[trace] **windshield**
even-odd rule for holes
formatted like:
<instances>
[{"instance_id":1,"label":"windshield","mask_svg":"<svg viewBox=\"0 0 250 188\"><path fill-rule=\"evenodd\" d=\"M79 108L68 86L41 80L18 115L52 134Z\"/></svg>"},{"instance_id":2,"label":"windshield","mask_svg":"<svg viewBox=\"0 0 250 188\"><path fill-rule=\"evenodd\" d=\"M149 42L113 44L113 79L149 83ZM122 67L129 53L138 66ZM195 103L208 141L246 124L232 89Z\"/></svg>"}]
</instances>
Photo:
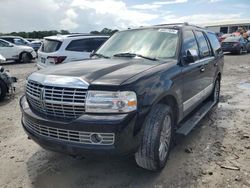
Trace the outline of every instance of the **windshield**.
<instances>
[{"instance_id":1,"label":"windshield","mask_svg":"<svg viewBox=\"0 0 250 188\"><path fill-rule=\"evenodd\" d=\"M226 38L223 42L238 42L240 38L238 37L230 37Z\"/></svg>"},{"instance_id":2,"label":"windshield","mask_svg":"<svg viewBox=\"0 0 250 188\"><path fill-rule=\"evenodd\" d=\"M45 39L43 44L42 45L41 50L42 52L46 52L48 53L57 51L60 47L62 43L62 42L55 40L51 40Z\"/></svg>"},{"instance_id":3,"label":"windshield","mask_svg":"<svg viewBox=\"0 0 250 188\"><path fill-rule=\"evenodd\" d=\"M108 41L104 43L101 47L96 53L101 54L107 57L111 57L117 54L126 53L136 54L147 57L159 59L174 58L176 55L178 39L178 30L175 29L159 28L155 29L146 29L130 30L119 32L113 35Z\"/></svg>"}]
</instances>

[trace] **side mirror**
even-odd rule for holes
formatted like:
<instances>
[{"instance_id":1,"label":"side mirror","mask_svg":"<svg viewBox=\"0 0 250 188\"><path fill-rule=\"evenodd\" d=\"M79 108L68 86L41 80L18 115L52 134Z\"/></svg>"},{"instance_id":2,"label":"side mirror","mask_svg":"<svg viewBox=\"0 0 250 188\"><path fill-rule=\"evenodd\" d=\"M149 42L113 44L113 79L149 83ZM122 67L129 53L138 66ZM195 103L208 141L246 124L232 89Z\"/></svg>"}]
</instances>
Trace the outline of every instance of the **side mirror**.
<instances>
[{"instance_id":1,"label":"side mirror","mask_svg":"<svg viewBox=\"0 0 250 188\"><path fill-rule=\"evenodd\" d=\"M190 49L186 51L184 57L184 59L187 64L195 62L199 58L198 51L193 49Z\"/></svg>"},{"instance_id":2,"label":"side mirror","mask_svg":"<svg viewBox=\"0 0 250 188\"><path fill-rule=\"evenodd\" d=\"M13 44L9 44L8 48L9 47L14 47L14 45Z\"/></svg>"},{"instance_id":3,"label":"side mirror","mask_svg":"<svg viewBox=\"0 0 250 188\"><path fill-rule=\"evenodd\" d=\"M95 52L95 50L92 50L91 54L90 52L90 58L94 56Z\"/></svg>"}]
</instances>

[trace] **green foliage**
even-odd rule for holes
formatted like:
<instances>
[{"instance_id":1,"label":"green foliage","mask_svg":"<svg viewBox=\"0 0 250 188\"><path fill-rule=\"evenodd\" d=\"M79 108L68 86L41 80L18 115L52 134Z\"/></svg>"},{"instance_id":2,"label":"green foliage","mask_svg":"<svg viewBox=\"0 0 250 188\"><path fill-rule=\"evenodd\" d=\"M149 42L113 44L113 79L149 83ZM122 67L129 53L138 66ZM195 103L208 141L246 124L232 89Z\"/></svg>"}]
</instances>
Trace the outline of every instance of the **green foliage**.
<instances>
[{"instance_id":1,"label":"green foliage","mask_svg":"<svg viewBox=\"0 0 250 188\"><path fill-rule=\"evenodd\" d=\"M100 35L112 35L119 30L114 30L106 28L105 28L100 31L92 31L89 33L97 35L99 34Z\"/></svg>"},{"instance_id":2,"label":"green foliage","mask_svg":"<svg viewBox=\"0 0 250 188\"><path fill-rule=\"evenodd\" d=\"M6 35L19 36L25 38L32 38L41 39L47 36L50 36L60 34L70 34L70 32L66 30L56 31L58 30L52 30L48 31L40 31L24 32L18 32L4 33L0 33L0 35Z\"/></svg>"},{"instance_id":3,"label":"green foliage","mask_svg":"<svg viewBox=\"0 0 250 188\"><path fill-rule=\"evenodd\" d=\"M18 32L4 33L0 33L0 36L3 35L19 36L24 38L28 38L41 39L47 36L51 36L59 34L65 35L66 34L70 34L70 32L66 30L61 30L59 31L55 30L51 30L49 31L41 31L23 32ZM105 28L100 31L91 31L90 34L101 35L112 35L119 30L114 30L107 28Z\"/></svg>"}]
</instances>

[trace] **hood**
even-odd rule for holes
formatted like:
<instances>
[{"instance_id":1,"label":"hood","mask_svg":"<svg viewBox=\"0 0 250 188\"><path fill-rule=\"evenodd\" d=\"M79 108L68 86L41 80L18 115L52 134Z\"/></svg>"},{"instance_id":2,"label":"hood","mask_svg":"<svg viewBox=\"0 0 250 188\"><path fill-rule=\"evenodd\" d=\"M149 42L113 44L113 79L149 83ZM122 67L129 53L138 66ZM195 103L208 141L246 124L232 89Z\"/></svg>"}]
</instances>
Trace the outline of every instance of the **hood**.
<instances>
[{"instance_id":1,"label":"hood","mask_svg":"<svg viewBox=\"0 0 250 188\"><path fill-rule=\"evenodd\" d=\"M140 73L160 64L160 62L155 61L145 60L141 58L120 58L104 59L93 59L87 60L68 63L56 66L52 68L46 68L37 72L44 75L66 76L73 77L79 77L84 80L90 84L113 85L119 85L123 82L132 77Z\"/></svg>"},{"instance_id":2,"label":"hood","mask_svg":"<svg viewBox=\"0 0 250 188\"><path fill-rule=\"evenodd\" d=\"M29 46L21 45L17 45L19 46L15 45L18 47L22 49L23 50L25 50L29 52L33 51L33 48Z\"/></svg>"}]
</instances>

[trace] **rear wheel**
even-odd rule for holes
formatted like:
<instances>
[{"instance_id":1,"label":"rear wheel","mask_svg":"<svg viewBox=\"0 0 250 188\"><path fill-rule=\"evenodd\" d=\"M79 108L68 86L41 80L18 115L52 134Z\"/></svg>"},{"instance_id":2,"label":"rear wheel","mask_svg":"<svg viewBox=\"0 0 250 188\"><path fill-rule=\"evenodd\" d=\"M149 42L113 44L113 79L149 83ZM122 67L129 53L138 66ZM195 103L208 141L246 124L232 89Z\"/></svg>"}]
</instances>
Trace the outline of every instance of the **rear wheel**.
<instances>
[{"instance_id":1,"label":"rear wheel","mask_svg":"<svg viewBox=\"0 0 250 188\"><path fill-rule=\"evenodd\" d=\"M25 52L24 51L21 55L21 62L26 63L30 63L31 61L31 55L29 53Z\"/></svg>"},{"instance_id":2,"label":"rear wheel","mask_svg":"<svg viewBox=\"0 0 250 188\"><path fill-rule=\"evenodd\" d=\"M238 55L241 55L243 52L243 48L240 48L237 52Z\"/></svg>"},{"instance_id":3,"label":"rear wheel","mask_svg":"<svg viewBox=\"0 0 250 188\"><path fill-rule=\"evenodd\" d=\"M7 89L6 85L3 80L0 80L0 101L1 101L5 98L7 91Z\"/></svg>"},{"instance_id":4,"label":"rear wheel","mask_svg":"<svg viewBox=\"0 0 250 188\"><path fill-rule=\"evenodd\" d=\"M155 171L162 169L165 165L171 148L173 135L173 126L174 122L172 110L170 106L163 104L157 104L152 110L149 115L144 124L145 128L143 137L141 145L135 155L136 163L141 167L148 170Z\"/></svg>"},{"instance_id":5,"label":"rear wheel","mask_svg":"<svg viewBox=\"0 0 250 188\"><path fill-rule=\"evenodd\" d=\"M210 100L214 101L214 103L215 101L217 105L219 103L220 95L220 78L217 78L215 82L213 92L210 97Z\"/></svg>"}]
</instances>

